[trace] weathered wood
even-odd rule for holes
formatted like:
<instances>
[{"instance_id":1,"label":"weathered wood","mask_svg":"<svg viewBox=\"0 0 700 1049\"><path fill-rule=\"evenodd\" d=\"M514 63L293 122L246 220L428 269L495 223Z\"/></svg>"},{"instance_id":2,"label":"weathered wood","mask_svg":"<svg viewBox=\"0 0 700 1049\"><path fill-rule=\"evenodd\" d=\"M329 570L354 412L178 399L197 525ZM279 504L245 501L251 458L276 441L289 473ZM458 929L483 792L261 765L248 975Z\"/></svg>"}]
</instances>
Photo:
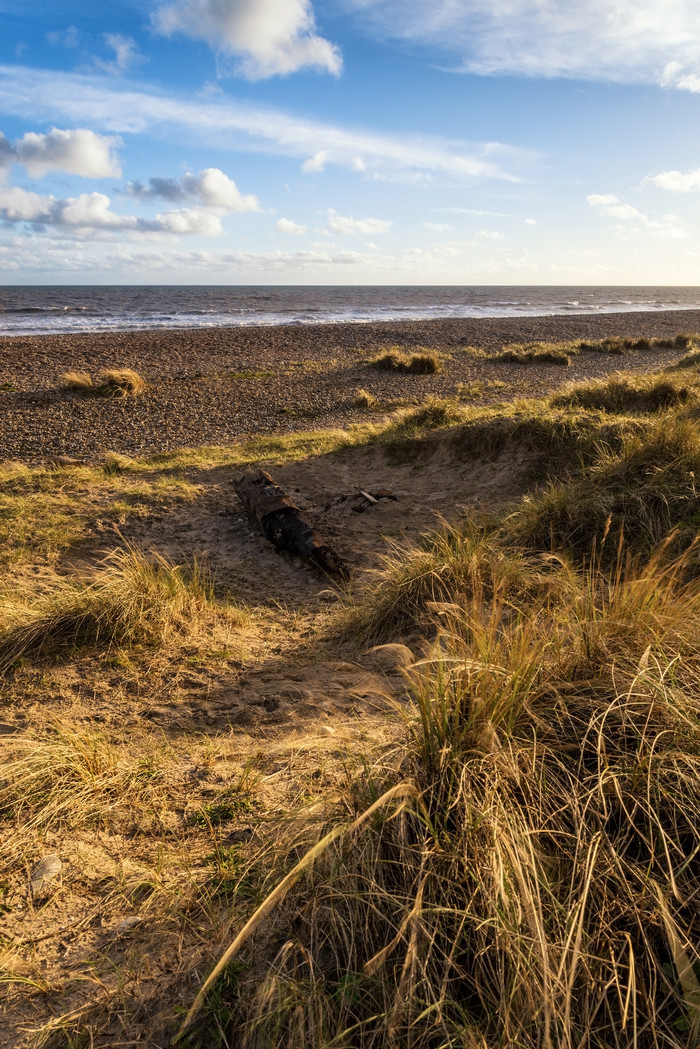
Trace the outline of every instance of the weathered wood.
<instances>
[{"instance_id":1,"label":"weathered wood","mask_svg":"<svg viewBox=\"0 0 700 1049\"><path fill-rule=\"evenodd\" d=\"M265 471L259 470L241 477L234 481L234 488L251 520L256 523L263 535L270 540L278 551L287 551L330 574L345 578L349 576L348 569L336 553L304 518L301 511Z\"/></svg>"}]
</instances>

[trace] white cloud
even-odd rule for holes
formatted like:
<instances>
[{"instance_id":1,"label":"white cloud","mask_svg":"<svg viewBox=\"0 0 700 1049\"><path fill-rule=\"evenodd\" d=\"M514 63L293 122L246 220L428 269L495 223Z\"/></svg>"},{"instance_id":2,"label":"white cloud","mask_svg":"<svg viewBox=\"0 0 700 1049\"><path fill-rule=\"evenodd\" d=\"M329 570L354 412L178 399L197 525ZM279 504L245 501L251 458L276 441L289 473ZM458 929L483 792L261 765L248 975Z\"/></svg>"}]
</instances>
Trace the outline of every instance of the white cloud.
<instances>
[{"instance_id":1,"label":"white cloud","mask_svg":"<svg viewBox=\"0 0 700 1049\"><path fill-rule=\"evenodd\" d=\"M218 53L230 54L237 59L236 72L252 80L293 73L304 68L312 68L338 75L343 64L338 49L327 40L316 34L313 10L309 0L176 0L159 8L152 18L157 30L167 36L177 33L205 41Z\"/></svg>"},{"instance_id":2,"label":"white cloud","mask_svg":"<svg viewBox=\"0 0 700 1049\"><path fill-rule=\"evenodd\" d=\"M509 214L483 209L477 209L455 206L453 207L434 208L430 209L435 212L463 214L474 217L489 218L508 218Z\"/></svg>"},{"instance_id":3,"label":"white cloud","mask_svg":"<svg viewBox=\"0 0 700 1049\"><path fill-rule=\"evenodd\" d=\"M188 173L178 179L156 177L149 179L148 185L135 181L128 183L126 188L129 195L144 201L162 199L175 202L192 198L198 201L204 207L225 212L256 212L261 210L258 198L253 195L242 195L235 182L219 169L209 168L201 171L196 175Z\"/></svg>"},{"instance_id":4,"label":"white cloud","mask_svg":"<svg viewBox=\"0 0 700 1049\"><path fill-rule=\"evenodd\" d=\"M95 57L93 63L96 69L109 75L120 76L145 61L145 57L140 53L137 44L133 39L117 33L104 33L102 36L108 48L114 51L114 57L111 61Z\"/></svg>"},{"instance_id":5,"label":"white cloud","mask_svg":"<svg viewBox=\"0 0 700 1049\"><path fill-rule=\"evenodd\" d=\"M614 219L625 224L636 222L638 228L643 227L662 236L678 239L684 238L688 235L685 229L681 226L678 217L674 215L665 215L658 219L654 219L644 214L633 206L622 201L614 194L591 194L586 197L587 202L602 216ZM624 228L619 226L618 230L622 232Z\"/></svg>"},{"instance_id":6,"label":"white cloud","mask_svg":"<svg viewBox=\"0 0 700 1049\"><path fill-rule=\"evenodd\" d=\"M198 198L205 207L221 209L230 212L241 212L260 211L260 206L257 197L250 195L242 196L235 183L218 168L209 168L201 171L197 176L185 175L182 181L185 190Z\"/></svg>"},{"instance_id":7,"label":"white cloud","mask_svg":"<svg viewBox=\"0 0 700 1049\"><path fill-rule=\"evenodd\" d=\"M275 223L275 228L282 233L292 235L304 235L307 231L307 227L285 218L281 218Z\"/></svg>"},{"instance_id":8,"label":"white cloud","mask_svg":"<svg viewBox=\"0 0 700 1049\"><path fill-rule=\"evenodd\" d=\"M302 165L302 171L309 173L318 173L324 170L329 160L329 154L327 150L319 150L311 157L304 161ZM355 162L352 160L351 165Z\"/></svg>"},{"instance_id":9,"label":"white cloud","mask_svg":"<svg viewBox=\"0 0 700 1049\"><path fill-rule=\"evenodd\" d=\"M121 141L116 137L100 135L86 128L67 130L54 128L44 134L29 132L15 143L16 160L25 166L32 177L40 177L51 172L59 171L91 178L115 177L121 174L115 150Z\"/></svg>"},{"instance_id":10,"label":"white cloud","mask_svg":"<svg viewBox=\"0 0 700 1049\"><path fill-rule=\"evenodd\" d=\"M334 164L350 169L358 156L362 157L370 177L427 179L432 172L459 183L476 177L519 181L518 175L502 166L517 167L530 162L532 153L490 142L478 144L425 136L391 136L310 121L267 107L257 107L225 98L192 99L149 92L120 81L72 73L48 72L16 66L0 66L0 107L7 114L34 120L70 120L118 133L150 133L171 143L173 131L191 141L222 148L265 153L307 159L326 149Z\"/></svg>"},{"instance_id":11,"label":"white cloud","mask_svg":"<svg viewBox=\"0 0 700 1049\"><path fill-rule=\"evenodd\" d=\"M52 227L82 233L98 233L102 231L115 231L141 233L164 233L207 236L218 236L223 230L218 216L204 209L190 208L163 212L152 219L145 219L130 215L121 215L111 211L111 200L104 194L96 192L65 199L57 199L51 195L45 196L16 187L0 187L0 218L11 223L22 222L41 227Z\"/></svg>"},{"instance_id":12,"label":"white cloud","mask_svg":"<svg viewBox=\"0 0 700 1049\"><path fill-rule=\"evenodd\" d=\"M46 36L47 41L55 46L62 46L70 49L74 49L79 45L82 35L79 29L75 25L71 25L66 30L50 32Z\"/></svg>"},{"instance_id":13,"label":"white cloud","mask_svg":"<svg viewBox=\"0 0 700 1049\"><path fill-rule=\"evenodd\" d=\"M356 219L351 216L342 216L336 213L332 208L327 211L328 223L328 230L339 235L354 234L373 235L385 233L391 228L392 222L375 218Z\"/></svg>"},{"instance_id":14,"label":"white cloud","mask_svg":"<svg viewBox=\"0 0 700 1049\"><path fill-rule=\"evenodd\" d=\"M524 220L524 224L528 226L535 226L537 225L537 221L535 219L531 218L527 218Z\"/></svg>"},{"instance_id":15,"label":"white cloud","mask_svg":"<svg viewBox=\"0 0 700 1049\"><path fill-rule=\"evenodd\" d=\"M500 232L496 231L481 230L476 233L475 237L481 239L500 240L504 240L504 234Z\"/></svg>"},{"instance_id":16,"label":"white cloud","mask_svg":"<svg viewBox=\"0 0 700 1049\"><path fill-rule=\"evenodd\" d=\"M16 159L16 150L1 131L0 133L0 179L8 171L12 164Z\"/></svg>"},{"instance_id":17,"label":"white cloud","mask_svg":"<svg viewBox=\"0 0 700 1049\"><path fill-rule=\"evenodd\" d=\"M450 224L444 223L434 223L426 221L422 224L425 228L435 232L444 232L452 228Z\"/></svg>"},{"instance_id":18,"label":"white cloud","mask_svg":"<svg viewBox=\"0 0 700 1049\"><path fill-rule=\"evenodd\" d=\"M700 168L685 173L675 170L665 171L644 180L645 184L650 184L669 191L679 193L685 193L700 190Z\"/></svg>"},{"instance_id":19,"label":"white cloud","mask_svg":"<svg viewBox=\"0 0 700 1049\"><path fill-rule=\"evenodd\" d=\"M646 217L631 205L621 202L617 196L613 194L591 194L586 197L587 202L605 216L622 220L639 219L646 223Z\"/></svg>"},{"instance_id":20,"label":"white cloud","mask_svg":"<svg viewBox=\"0 0 700 1049\"><path fill-rule=\"evenodd\" d=\"M563 77L631 82L649 82L690 91L700 91L700 7L695 0L539 0L432 0L429 6L422 0L345 0L363 13L381 34L439 46L457 58L461 71L485 75L520 74L536 77Z\"/></svg>"},{"instance_id":21,"label":"white cloud","mask_svg":"<svg viewBox=\"0 0 700 1049\"><path fill-rule=\"evenodd\" d=\"M209 237L220 235L223 231L219 217L203 209L187 208L167 212L157 215L151 223L146 223L144 228L148 231L150 227L157 231L171 232L176 234L197 235Z\"/></svg>"}]
</instances>

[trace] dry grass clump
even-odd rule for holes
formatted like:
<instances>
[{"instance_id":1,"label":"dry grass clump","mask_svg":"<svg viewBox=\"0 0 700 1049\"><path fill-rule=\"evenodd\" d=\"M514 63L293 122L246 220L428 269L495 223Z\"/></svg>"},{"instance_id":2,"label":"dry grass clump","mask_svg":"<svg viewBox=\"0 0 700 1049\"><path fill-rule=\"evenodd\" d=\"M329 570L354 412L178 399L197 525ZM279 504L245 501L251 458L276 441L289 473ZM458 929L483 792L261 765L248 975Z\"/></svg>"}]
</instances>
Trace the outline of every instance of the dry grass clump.
<instances>
[{"instance_id":1,"label":"dry grass clump","mask_svg":"<svg viewBox=\"0 0 700 1049\"><path fill-rule=\"evenodd\" d=\"M94 392L94 388L92 379L88 372L81 371L69 371L61 375L61 388L69 392L82 393L90 393Z\"/></svg>"},{"instance_id":2,"label":"dry grass clump","mask_svg":"<svg viewBox=\"0 0 700 1049\"><path fill-rule=\"evenodd\" d=\"M21 659L42 657L49 654L70 653L76 646L95 645L127 645L138 643L150 645L163 642L169 635L187 630L206 613L212 598L211 582L199 565L187 568L173 564L157 553L148 555L133 546L111 552L103 562L94 579L85 585L71 581L61 581L29 607L6 601L0 607L0 673Z\"/></svg>"},{"instance_id":3,"label":"dry grass clump","mask_svg":"<svg viewBox=\"0 0 700 1049\"><path fill-rule=\"evenodd\" d=\"M685 403L697 397L697 392L686 385L681 385L667 377L646 375L632 378L621 374L598 381L578 385L552 397L550 403L557 408L575 408L619 414L642 412L647 413L658 412Z\"/></svg>"},{"instance_id":4,"label":"dry grass clump","mask_svg":"<svg viewBox=\"0 0 700 1049\"><path fill-rule=\"evenodd\" d=\"M435 374L442 370L442 362L438 354L428 351L410 354L405 353L401 347L395 347L369 361L370 366L380 370L408 374Z\"/></svg>"},{"instance_id":5,"label":"dry grass clump","mask_svg":"<svg viewBox=\"0 0 700 1049\"><path fill-rule=\"evenodd\" d=\"M696 476L700 476L700 424L690 419L683 419L671 413L662 416L647 429L623 435L618 449L601 447L592 463L575 479L550 486L543 494L531 498L511 520L509 530L515 541L542 549L568 549L585 558L594 543L607 559L614 557L618 542L623 535L632 549L648 553L674 533L674 545L691 543L700 529L700 494L696 487Z\"/></svg>"},{"instance_id":6,"label":"dry grass clump","mask_svg":"<svg viewBox=\"0 0 700 1049\"><path fill-rule=\"evenodd\" d=\"M505 597L515 606L529 601L533 593L553 595L563 579L553 575L549 561L505 549L491 538L486 530L466 525L462 528L445 525L439 532L423 536L418 545L396 546L386 559L383 573L350 618L350 628L360 640L377 642L419 629L425 632L427 623L444 611L443 604L461 600L466 595L472 600L490 601Z\"/></svg>"},{"instance_id":7,"label":"dry grass clump","mask_svg":"<svg viewBox=\"0 0 700 1049\"><path fill-rule=\"evenodd\" d=\"M669 371L680 369L695 368L700 365L700 350L693 350L674 365L669 367Z\"/></svg>"},{"instance_id":8,"label":"dry grass clump","mask_svg":"<svg viewBox=\"0 0 700 1049\"><path fill-rule=\"evenodd\" d=\"M100 391L103 395L121 397L136 396L145 390L146 384L142 377L132 369L120 369L106 370L101 375Z\"/></svg>"},{"instance_id":9,"label":"dry grass clump","mask_svg":"<svg viewBox=\"0 0 700 1049\"><path fill-rule=\"evenodd\" d=\"M203 1046L214 1029L243 1049L410 1046L414 1049L498 1049L503 1046L660 1046L683 1049L696 1044L700 1025L700 953L694 928L700 885L700 706L698 684L700 585L680 582L687 575L683 560L606 576L596 569L579 576L562 566L569 598L553 605L546 591L531 599L528 608L514 608L505 589L484 600L485 587L457 599L446 613L445 630L430 654L413 669L407 743L364 772L346 793L329 832L284 880L251 922L258 923L253 951L242 934L225 957L235 966L212 988L203 1013L193 1015L184 1044Z\"/></svg>"},{"instance_id":10,"label":"dry grass clump","mask_svg":"<svg viewBox=\"0 0 700 1049\"><path fill-rule=\"evenodd\" d=\"M139 464L135 459L117 452L106 452L102 460L102 469L106 476L116 476L137 471Z\"/></svg>"},{"instance_id":11,"label":"dry grass clump","mask_svg":"<svg viewBox=\"0 0 700 1049\"><path fill-rule=\"evenodd\" d=\"M571 363L571 356L578 351L570 344L557 344L542 342L535 342L526 344L512 344L505 346L500 354L496 355L493 359L497 361L520 364L520 365L549 363L568 367Z\"/></svg>"},{"instance_id":12,"label":"dry grass clump","mask_svg":"<svg viewBox=\"0 0 700 1049\"><path fill-rule=\"evenodd\" d=\"M604 412L554 409L546 402L530 401L517 404L509 410L499 407L482 411L455 428L450 437L451 446L460 459L470 459L482 456L496 456L508 449L529 455L529 473L534 481L555 472L559 474L580 470L581 466L594 460L601 445L618 449L625 434L636 432L644 425L640 420L623 417L610 419Z\"/></svg>"},{"instance_id":13,"label":"dry grass clump","mask_svg":"<svg viewBox=\"0 0 700 1049\"><path fill-rule=\"evenodd\" d=\"M359 388L356 390L355 401L355 406L361 408L371 410L376 409L379 403L375 395L363 388Z\"/></svg>"},{"instance_id":14,"label":"dry grass clump","mask_svg":"<svg viewBox=\"0 0 700 1049\"><path fill-rule=\"evenodd\" d=\"M463 417L463 412L456 400L429 397L417 407L399 412L393 421L379 432L376 439L389 448L421 437L425 432L454 424Z\"/></svg>"},{"instance_id":15,"label":"dry grass clump","mask_svg":"<svg viewBox=\"0 0 700 1049\"><path fill-rule=\"evenodd\" d=\"M91 377L87 372L74 371L65 373L61 376L61 388L66 391L86 396L119 397L136 396L146 390L146 382L134 369L123 368L105 370L100 375L96 384Z\"/></svg>"}]
</instances>

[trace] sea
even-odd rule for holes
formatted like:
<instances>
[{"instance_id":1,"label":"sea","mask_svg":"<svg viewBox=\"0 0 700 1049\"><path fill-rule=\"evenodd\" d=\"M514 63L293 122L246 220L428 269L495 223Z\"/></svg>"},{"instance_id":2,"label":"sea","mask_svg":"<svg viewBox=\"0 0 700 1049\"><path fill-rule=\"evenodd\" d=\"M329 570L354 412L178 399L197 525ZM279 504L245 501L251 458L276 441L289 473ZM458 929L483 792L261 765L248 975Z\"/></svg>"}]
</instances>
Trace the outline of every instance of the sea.
<instances>
[{"instance_id":1,"label":"sea","mask_svg":"<svg viewBox=\"0 0 700 1049\"><path fill-rule=\"evenodd\" d=\"M584 315L594 313L656 312L672 310L700 309L700 287L417 286L80 286L0 286L0 336L86 332L280 325L328 324L468 318Z\"/></svg>"}]
</instances>

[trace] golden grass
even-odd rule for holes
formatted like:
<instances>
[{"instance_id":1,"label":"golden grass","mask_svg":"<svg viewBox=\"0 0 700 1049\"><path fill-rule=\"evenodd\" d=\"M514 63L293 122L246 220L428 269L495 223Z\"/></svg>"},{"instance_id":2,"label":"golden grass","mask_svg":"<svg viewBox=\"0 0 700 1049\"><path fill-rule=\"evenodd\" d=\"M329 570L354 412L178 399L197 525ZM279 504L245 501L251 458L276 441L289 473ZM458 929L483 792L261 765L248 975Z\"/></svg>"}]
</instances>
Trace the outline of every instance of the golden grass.
<instances>
[{"instance_id":1,"label":"golden grass","mask_svg":"<svg viewBox=\"0 0 700 1049\"><path fill-rule=\"evenodd\" d=\"M618 374L599 381L577 385L551 398L551 406L603 411L614 414L658 412L697 399L698 391L686 384L679 383L670 376L644 375L632 378L623 374Z\"/></svg>"},{"instance_id":2,"label":"golden grass","mask_svg":"<svg viewBox=\"0 0 700 1049\"><path fill-rule=\"evenodd\" d=\"M79 393L89 393L94 392L93 382L89 373L81 371L69 371L61 375L61 387L67 391Z\"/></svg>"},{"instance_id":3,"label":"golden grass","mask_svg":"<svg viewBox=\"0 0 700 1049\"><path fill-rule=\"evenodd\" d=\"M136 370L125 368L119 369L109 369L102 372L95 383L89 373L80 371L72 371L65 373L61 376L61 388L66 391L85 396L120 397L136 396L146 389L145 381Z\"/></svg>"},{"instance_id":4,"label":"golden grass","mask_svg":"<svg viewBox=\"0 0 700 1049\"><path fill-rule=\"evenodd\" d=\"M700 816L700 711L697 674L700 585L684 583L684 560L669 565L659 562L607 576L595 569L578 576L562 565L564 601L540 593L523 609L514 608L505 589L484 603L486 586L443 609L444 628L431 652L414 666L410 687L414 703L399 771L369 766L346 793L340 811L357 817L346 835L337 821L294 870L305 868L304 881L282 881L262 910L269 924L252 951L236 939L224 959L241 949L239 969L209 990L208 1010L194 1019L189 1045L206 1045L206 1032L218 1026L242 1048L411 1045L417 1049L557 1045L629 1045L689 1046L699 1026L700 960L689 903L700 890L697 827ZM385 798L396 800L386 813L376 808Z\"/></svg>"},{"instance_id":5,"label":"golden grass","mask_svg":"<svg viewBox=\"0 0 700 1049\"><path fill-rule=\"evenodd\" d=\"M700 895L700 611L697 381L690 369L574 387L557 397L484 408L435 399L377 426L258 439L237 447L187 450L143 460L108 454L98 467L76 467L57 473L14 466L0 472L0 519L7 534L33 520L20 548L46 556L52 522L61 542L77 540L107 506L159 514L172 498L192 498L230 466L290 461L364 445L440 449L459 463L516 450L538 485L518 504L394 547L374 585L356 587L347 607L313 620L308 609L278 607L257 657L231 662L221 689L246 689L246 676L277 661L292 673L304 658L360 660L369 642L403 638L416 653L401 693L393 676L386 685L398 702L395 718L362 716L322 738L300 721L288 740L180 718L186 699L193 717L207 707L208 688L188 694L162 671L170 657L178 674L211 660L210 620L228 616L232 633L245 627L239 610L217 607L205 577L161 557L123 548L93 573L45 583L24 603L6 593L0 602L0 649L11 734L1 738L5 757L0 789L0 904L15 923L2 951L12 1031L33 1026L32 1047L171 1044L189 1006L198 1005L181 1043L191 1049L386 1049L691 1048L700 1034L700 963L694 902ZM69 861L46 900L28 910L22 888L34 862L50 851ZM173 705L166 736L131 714L135 697ZM59 704L54 694L75 650L77 671L92 673ZM45 929L74 954L38 948ZM65 921L85 923L85 954ZM23 708L31 720L15 731L15 713ZM127 917L138 931L118 932Z\"/></svg>"},{"instance_id":6,"label":"golden grass","mask_svg":"<svg viewBox=\"0 0 700 1049\"><path fill-rule=\"evenodd\" d=\"M120 397L135 396L143 392L146 388L146 384L143 378L133 369L124 368L107 370L101 374L100 392L106 396L115 396Z\"/></svg>"},{"instance_id":7,"label":"golden grass","mask_svg":"<svg viewBox=\"0 0 700 1049\"><path fill-rule=\"evenodd\" d=\"M500 354L494 357L495 360L508 363L514 363L523 365L531 363L536 364L549 363L564 366L569 366L571 362L570 357L578 351L572 346L563 347L557 344L537 342L526 344L512 344L504 347Z\"/></svg>"},{"instance_id":8,"label":"golden grass","mask_svg":"<svg viewBox=\"0 0 700 1049\"><path fill-rule=\"evenodd\" d=\"M0 607L0 674L19 660L40 658L50 654L70 654L77 646L96 645L164 644L170 634L189 630L208 608L213 598L212 582L197 564L190 567L175 565L157 553L147 555L137 548L128 546L114 551L102 562L95 577L87 584L57 579L54 587L33 603L28 605L5 601Z\"/></svg>"},{"instance_id":9,"label":"golden grass","mask_svg":"<svg viewBox=\"0 0 700 1049\"><path fill-rule=\"evenodd\" d=\"M434 374L442 370L442 361L439 355L430 351L407 354L401 347L395 347L376 356L368 362L370 366L379 370L407 374Z\"/></svg>"},{"instance_id":10,"label":"golden grass","mask_svg":"<svg viewBox=\"0 0 700 1049\"><path fill-rule=\"evenodd\" d=\"M363 409L372 410L376 409L379 403L375 395L363 388L357 388L355 396L355 406Z\"/></svg>"}]
</instances>

